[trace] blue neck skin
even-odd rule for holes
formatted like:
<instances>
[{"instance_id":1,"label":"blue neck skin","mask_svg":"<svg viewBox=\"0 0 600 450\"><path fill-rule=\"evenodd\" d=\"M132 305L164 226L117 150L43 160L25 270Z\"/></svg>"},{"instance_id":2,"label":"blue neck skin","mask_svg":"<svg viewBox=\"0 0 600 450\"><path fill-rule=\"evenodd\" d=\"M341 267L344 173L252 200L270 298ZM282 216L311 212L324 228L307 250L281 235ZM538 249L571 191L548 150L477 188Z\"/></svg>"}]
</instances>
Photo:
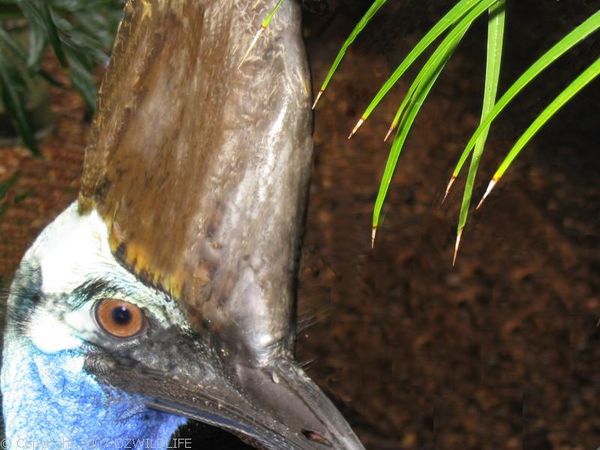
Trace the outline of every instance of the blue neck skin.
<instances>
[{"instance_id":1,"label":"blue neck skin","mask_svg":"<svg viewBox=\"0 0 600 450\"><path fill-rule=\"evenodd\" d=\"M5 421L7 448L63 449L68 448L105 449L153 449L168 448L171 435L188 419L148 409L142 396L128 394L118 389L101 385L83 369L84 354L81 349L65 350L52 354L43 353L25 337L15 335L6 338L4 345L2 375L3 411Z\"/></svg>"}]
</instances>

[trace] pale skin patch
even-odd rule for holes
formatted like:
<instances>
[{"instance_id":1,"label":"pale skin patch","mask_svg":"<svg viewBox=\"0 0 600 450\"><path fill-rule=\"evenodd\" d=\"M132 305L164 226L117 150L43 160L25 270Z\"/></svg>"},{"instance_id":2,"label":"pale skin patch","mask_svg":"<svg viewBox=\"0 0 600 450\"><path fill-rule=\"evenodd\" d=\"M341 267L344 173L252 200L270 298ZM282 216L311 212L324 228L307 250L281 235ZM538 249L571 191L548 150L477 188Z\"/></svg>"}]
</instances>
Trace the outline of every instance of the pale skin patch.
<instances>
[{"instance_id":1,"label":"pale skin patch","mask_svg":"<svg viewBox=\"0 0 600 450\"><path fill-rule=\"evenodd\" d=\"M28 329L27 333L35 346L43 352L50 354L69 349L74 349L79 347L83 342L72 334L72 330L59 319L51 314L44 311L38 311L33 316Z\"/></svg>"}]
</instances>

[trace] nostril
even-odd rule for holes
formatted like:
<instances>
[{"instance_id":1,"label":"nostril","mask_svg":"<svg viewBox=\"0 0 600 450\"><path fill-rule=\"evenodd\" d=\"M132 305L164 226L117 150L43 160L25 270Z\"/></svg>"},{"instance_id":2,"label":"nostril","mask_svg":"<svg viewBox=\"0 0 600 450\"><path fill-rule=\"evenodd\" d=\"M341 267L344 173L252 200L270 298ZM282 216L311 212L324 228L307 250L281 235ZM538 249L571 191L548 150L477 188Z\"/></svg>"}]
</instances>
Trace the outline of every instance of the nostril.
<instances>
[{"instance_id":1,"label":"nostril","mask_svg":"<svg viewBox=\"0 0 600 450\"><path fill-rule=\"evenodd\" d=\"M309 440L328 447L332 447L332 446L331 442L322 435L320 433L310 430L302 430L302 434Z\"/></svg>"}]
</instances>

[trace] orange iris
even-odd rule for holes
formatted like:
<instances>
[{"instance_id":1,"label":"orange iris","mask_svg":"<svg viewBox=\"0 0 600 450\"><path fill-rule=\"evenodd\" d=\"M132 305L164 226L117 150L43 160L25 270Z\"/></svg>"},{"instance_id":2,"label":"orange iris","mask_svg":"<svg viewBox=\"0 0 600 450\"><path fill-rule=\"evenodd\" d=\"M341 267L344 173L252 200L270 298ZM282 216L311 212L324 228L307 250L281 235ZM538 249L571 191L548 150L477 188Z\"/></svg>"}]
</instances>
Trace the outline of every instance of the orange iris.
<instances>
[{"instance_id":1,"label":"orange iris","mask_svg":"<svg viewBox=\"0 0 600 450\"><path fill-rule=\"evenodd\" d=\"M96 317L99 324L106 332L115 337L120 338L127 338L132 337L141 332L145 324L145 316L141 309L135 305L121 300L113 299L103 299L96 305Z\"/></svg>"}]
</instances>

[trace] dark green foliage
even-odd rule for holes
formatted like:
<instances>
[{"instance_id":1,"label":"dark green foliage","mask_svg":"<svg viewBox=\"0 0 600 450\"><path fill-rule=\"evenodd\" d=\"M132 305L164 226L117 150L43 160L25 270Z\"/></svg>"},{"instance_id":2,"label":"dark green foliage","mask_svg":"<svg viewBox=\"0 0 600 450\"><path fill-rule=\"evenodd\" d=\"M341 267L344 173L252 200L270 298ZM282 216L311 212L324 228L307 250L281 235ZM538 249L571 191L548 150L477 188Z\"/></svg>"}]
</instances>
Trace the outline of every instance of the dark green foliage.
<instances>
[{"instance_id":1,"label":"dark green foliage","mask_svg":"<svg viewBox=\"0 0 600 450\"><path fill-rule=\"evenodd\" d=\"M8 192L17 181L19 177L19 173L15 173L12 177L5 181L0 183L0 217L5 212L6 206L3 201ZM18 200L21 201L22 199Z\"/></svg>"},{"instance_id":2,"label":"dark green foliage","mask_svg":"<svg viewBox=\"0 0 600 450\"><path fill-rule=\"evenodd\" d=\"M28 81L38 76L55 85L61 85L40 67L47 48L51 48L53 53L70 78L72 84L79 92L84 100L89 111L93 111L95 104L96 86L94 81L93 72L96 67L108 61L107 53L111 48L114 34L122 14L123 0L0 0L0 19L2 23L0 30L0 89L4 106L12 119L26 146L35 154L39 154L30 122L27 115L26 98L29 85ZM27 48L12 36L10 31L17 23L20 27L24 20L28 27Z\"/></svg>"}]
</instances>

